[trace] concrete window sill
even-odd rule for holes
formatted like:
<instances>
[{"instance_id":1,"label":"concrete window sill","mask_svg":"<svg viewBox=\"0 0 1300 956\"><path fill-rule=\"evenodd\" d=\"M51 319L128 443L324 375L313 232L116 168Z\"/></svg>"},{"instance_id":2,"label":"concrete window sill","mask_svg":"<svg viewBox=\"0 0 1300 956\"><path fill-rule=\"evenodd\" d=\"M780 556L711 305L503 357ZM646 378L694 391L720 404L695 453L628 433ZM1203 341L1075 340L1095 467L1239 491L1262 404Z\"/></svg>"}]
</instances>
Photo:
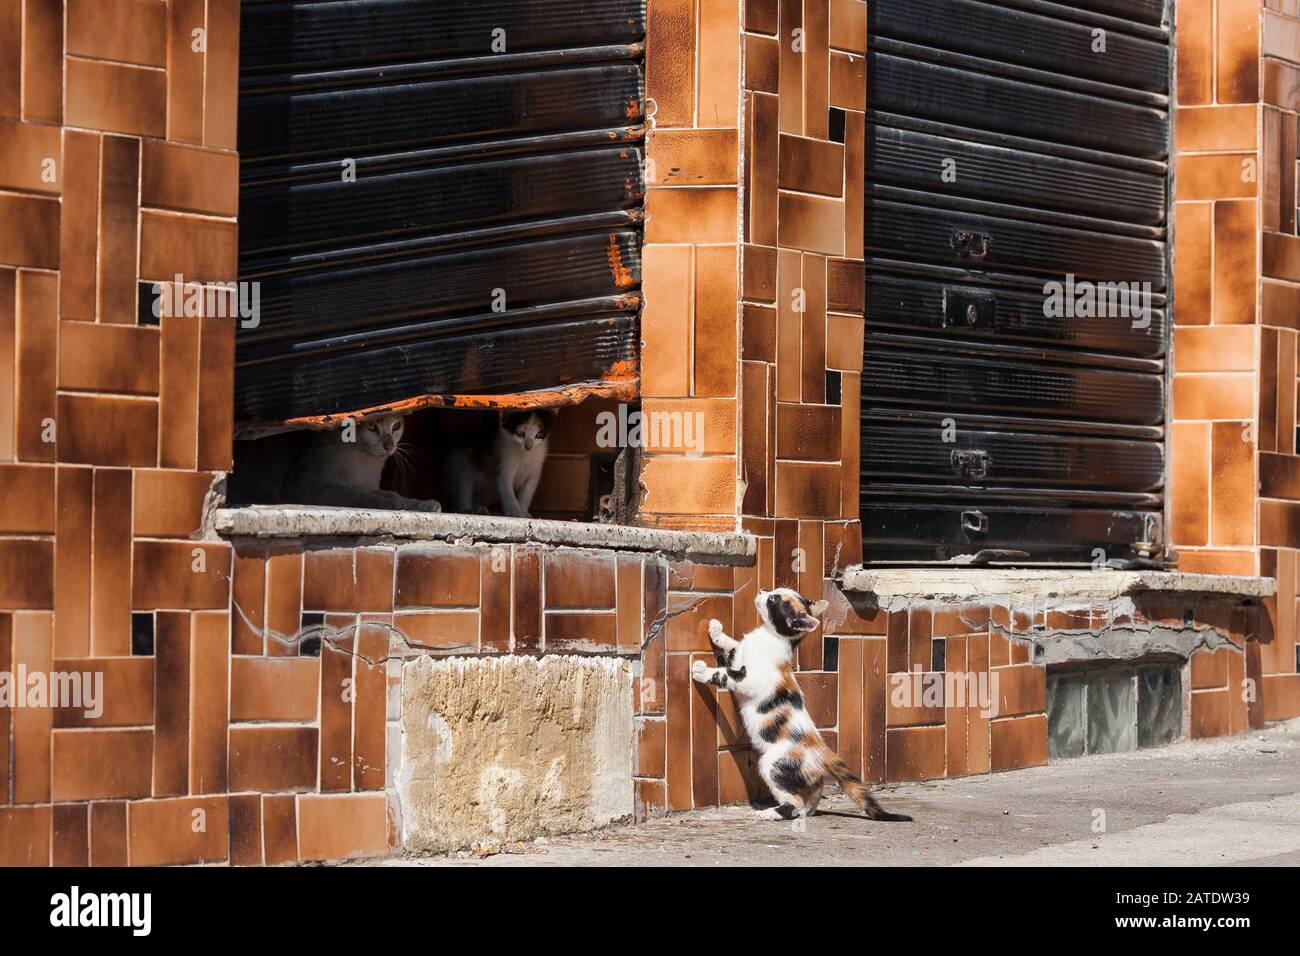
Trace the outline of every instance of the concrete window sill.
<instances>
[{"instance_id":1,"label":"concrete window sill","mask_svg":"<svg viewBox=\"0 0 1300 956\"><path fill-rule=\"evenodd\" d=\"M672 558L709 563L752 564L757 543L751 534L678 531L603 524L490 516L296 506L253 506L215 510L212 529L223 538L292 539L342 538L401 541L443 541L454 544L494 543L528 543L630 552L658 552Z\"/></svg>"},{"instance_id":2,"label":"concrete window sill","mask_svg":"<svg viewBox=\"0 0 1300 956\"><path fill-rule=\"evenodd\" d=\"M1100 570L899 568L893 569L875 569L853 566L844 571L842 585L845 591L876 595L881 604L894 600L964 601L1011 596L1022 598L1034 596L1105 600L1151 592L1199 594L1217 594L1245 599L1263 599L1276 594L1276 582L1273 578L1173 572Z\"/></svg>"}]
</instances>

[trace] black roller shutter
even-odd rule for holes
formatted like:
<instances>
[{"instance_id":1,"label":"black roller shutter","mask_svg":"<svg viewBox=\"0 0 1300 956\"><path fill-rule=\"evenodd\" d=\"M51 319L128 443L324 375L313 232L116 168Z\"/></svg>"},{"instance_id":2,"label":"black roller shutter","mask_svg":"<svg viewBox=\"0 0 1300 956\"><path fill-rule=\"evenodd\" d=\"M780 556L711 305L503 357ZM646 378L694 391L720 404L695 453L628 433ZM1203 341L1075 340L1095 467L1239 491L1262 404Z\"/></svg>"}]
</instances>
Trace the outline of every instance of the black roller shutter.
<instances>
[{"instance_id":1,"label":"black roller shutter","mask_svg":"<svg viewBox=\"0 0 1300 956\"><path fill-rule=\"evenodd\" d=\"M1054 561L1131 560L1154 554L1162 538L1169 249L1167 242L1170 44L1164 0L1080 0L1069 6L1037 0L871 0L869 11L865 240L867 263L866 333L861 407L864 558L870 563L943 560ZM1149 283L1151 311L1105 317L1046 311L1047 285L1073 275L1080 296L1088 283Z\"/></svg>"},{"instance_id":2,"label":"black roller shutter","mask_svg":"<svg viewBox=\"0 0 1300 956\"><path fill-rule=\"evenodd\" d=\"M237 336L236 417L242 423L286 421L450 396L506 395L584 385L626 388L636 378L642 208L644 0L374 0L243 2L241 14L240 158L240 279L261 282L260 324ZM355 182L343 178L347 161L355 161Z\"/></svg>"}]
</instances>

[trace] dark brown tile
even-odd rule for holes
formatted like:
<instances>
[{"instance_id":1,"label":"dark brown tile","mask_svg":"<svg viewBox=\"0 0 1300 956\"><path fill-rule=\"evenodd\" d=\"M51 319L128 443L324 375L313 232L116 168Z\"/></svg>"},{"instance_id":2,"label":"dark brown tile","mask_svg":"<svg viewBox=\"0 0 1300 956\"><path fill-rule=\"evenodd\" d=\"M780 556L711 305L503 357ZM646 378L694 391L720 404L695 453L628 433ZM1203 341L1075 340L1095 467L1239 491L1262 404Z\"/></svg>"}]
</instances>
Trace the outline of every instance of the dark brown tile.
<instances>
[{"instance_id":1,"label":"dark brown tile","mask_svg":"<svg viewBox=\"0 0 1300 956\"><path fill-rule=\"evenodd\" d=\"M190 750L189 789L190 794L221 793L227 791L228 750L229 692L227 671L229 655L229 617L226 612L197 612L191 616ZM232 778L230 785L231 789L258 789L236 785Z\"/></svg>"},{"instance_id":2,"label":"dark brown tile","mask_svg":"<svg viewBox=\"0 0 1300 956\"><path fill-rule=\"evenodd\" d=\"M234 790L283 791L309 791L316 787L317 771L318 731L315 727L235 726L230 729L230 785Z\"/></svg>"}]
</instances>

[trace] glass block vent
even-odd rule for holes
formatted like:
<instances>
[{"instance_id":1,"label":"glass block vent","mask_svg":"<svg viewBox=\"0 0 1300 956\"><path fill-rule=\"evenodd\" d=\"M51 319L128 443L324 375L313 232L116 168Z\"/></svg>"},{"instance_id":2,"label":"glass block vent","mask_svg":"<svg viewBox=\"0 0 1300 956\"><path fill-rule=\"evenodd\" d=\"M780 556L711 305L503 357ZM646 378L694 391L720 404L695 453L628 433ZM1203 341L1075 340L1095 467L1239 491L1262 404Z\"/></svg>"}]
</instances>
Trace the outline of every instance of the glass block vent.
<instances>
[{"instance_id":1,"label":"glass block vent","mask_svg":"<svg viewBox=\"0 0 1300 956\"><path fill-rule=\"evenodd\" d=\"M1120 665L1087 671L1049 674L1047 681L1049 732L1049 754L1052 759L1076 757L1091 754L1121 752L1162 745L1175 739L1180 732L1182 721L1181 669L1177 664Z\"/></svg>"}]
</instances>

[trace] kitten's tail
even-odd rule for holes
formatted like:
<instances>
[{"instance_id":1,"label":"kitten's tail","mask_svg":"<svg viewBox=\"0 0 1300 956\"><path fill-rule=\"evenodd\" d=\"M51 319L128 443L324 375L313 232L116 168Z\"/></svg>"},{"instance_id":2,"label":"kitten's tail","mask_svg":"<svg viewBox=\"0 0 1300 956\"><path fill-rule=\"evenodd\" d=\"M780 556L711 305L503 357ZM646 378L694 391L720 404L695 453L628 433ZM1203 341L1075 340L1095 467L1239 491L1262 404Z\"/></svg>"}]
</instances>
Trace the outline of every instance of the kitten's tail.
<instances>
[{"instance_id":1,"label":"kitten's tail","mask_svg":"<svg viewBox=\"0 0 1300 956\"><path fill-rule=\"evenodd\" d=\"M832 754L827 761L827 768L850 798L860 807L868 818L879 821L910 821L914 818L906 815L890 813L884 810L871 795L868 786L852 772L844 760Z\"/></svg>"}]
</instances>

